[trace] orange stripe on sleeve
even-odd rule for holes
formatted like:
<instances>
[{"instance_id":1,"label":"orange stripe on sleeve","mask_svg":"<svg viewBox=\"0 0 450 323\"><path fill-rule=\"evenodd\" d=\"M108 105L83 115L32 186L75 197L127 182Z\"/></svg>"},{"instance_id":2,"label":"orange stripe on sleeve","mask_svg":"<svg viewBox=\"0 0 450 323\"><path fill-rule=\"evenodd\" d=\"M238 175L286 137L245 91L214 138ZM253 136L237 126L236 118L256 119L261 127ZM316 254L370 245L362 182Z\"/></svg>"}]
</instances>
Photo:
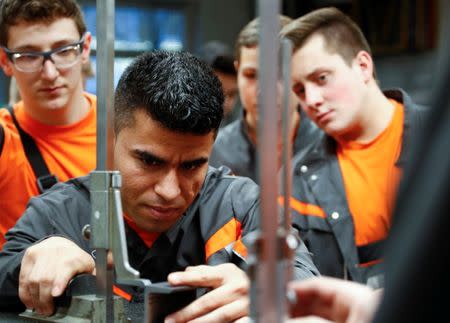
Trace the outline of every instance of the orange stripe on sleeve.
<instances>
[{"instance_id":1,"label":"orange stripe on sleeve","mask_svg":"<svg viewBox=\"0 0 450 323\"><path fill-rule=\"evenodd\" d=\"M206 261L213 254L219 250L225 247L231 243L237 241L241 234L241 223L234 218L233 218L222 227L213 235L209 238L205 245L205 251Z\"/></svg>"},{"instance_id":2,"label":"orange stripe on sleeve","mask_svg":"<svg viewBox=\"0 0 450 323\"><path fill-rule=\"evenodd\" d=\"M326 214L323 209L318 206L302 202L292 197L290 197L290 207L296 211L304 215L315 216L323 218L326 218ZM282 206L284 206L284 197L279 195L278 199L278 203Z\"/></svg>"},{"instance_id":3,"label":"orange stripe on sleeve","mask_svg":"<svg viewBox=\"0 0 450 323\"><path fill-rule=\"evenodd\" d=\"M238 239L233 247L233 250L237 252L240 255L245 258L247 258L247 254L248 254L246 246L244 244L241 239Z\"/></svg>"},{"instance_id":4,"label":"orange stripe on sleeve","mask_svg":"<svg viewBox=\"0 0 450 323\"><path fill-rule=\"evenodd\" d=\"M370 267L372 266L383 262L383 259L378 259L364 263L361 263L357 265L360 267L365 268Z\"/></svg>"},{"instance_id":5,"label":"orange stripe on sleeve","mask_svg":"<svg viewBox=\"0 0 450 323\"><path fill-rule=\"evenodd\" d=\"M132 296L123 290L118 287L119 286L113 285L113 293L125 299L129 302L131 301L132 297Z\"/></svg>"}]
</instances>

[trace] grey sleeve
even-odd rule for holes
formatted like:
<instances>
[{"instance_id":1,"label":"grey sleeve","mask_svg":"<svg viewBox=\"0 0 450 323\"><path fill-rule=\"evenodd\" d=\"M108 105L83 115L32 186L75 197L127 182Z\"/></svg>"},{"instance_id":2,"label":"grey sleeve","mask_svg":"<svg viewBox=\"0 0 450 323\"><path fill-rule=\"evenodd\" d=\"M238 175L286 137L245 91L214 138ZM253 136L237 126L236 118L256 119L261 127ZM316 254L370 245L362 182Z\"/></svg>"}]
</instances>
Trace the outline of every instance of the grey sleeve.
<instances>
[{"instance_id":1,"label":"grey sleeve","mask_svg":"<svg viewBox=\"0 0 450 323\"><path fill-rule=\"evenodd\" d=\"M292 280L300 280L310 278L314 276L318 276L320 275L318 270L314 264L312 260L311 254L299 236L298 238L299 244L294 253L293 260L293 275ZM297 235L298 234L297 230L293 229Z\"/></svg>"},{"instance_id":2,"label":"grey sleeve","mask_svg":"<svg viewBox=\"0 0 450 323\"><path fill-rule=\"evenodd\" d=\"M6 241L0 254L0 308L3 310L20 310L23 306L18 296L18 280L22 258L27 248L32 245L50 235L52 231L52 227L45 215L45 211L36 207L35 203L31 202L26 211L18 221L15 226L8 231L5 236Z\"/></svg>"},{"instance_id":3,"label":"grey sleeve","mask_svg":"<svg viewBox=\"0 0 450 323\"><path fill-rule=\"evenodd\" d=\"M232 184L232 189L230 192L232 196L231 200L234 213L242 226L243 237L249 233L255 231L259 228L259 212L260 204L259 195L260 193L259 186L250 179L245 177L241 177L237 176L238 179Z\"/></svg>"},{"instance_id":4,"label":"grey sleeve","mask_svg":"<svg viewBox=\"0 0 450 323\"><path fill-rule=\"evenodd\" d=\"M89 252L89 246L87 241L83 241L81 234L81 229L84 223L90 219L90 212L86 215L86 202L72 189L68 191L66 187L58 190L52 190L38 197L32 198L29 203L25 212L13 228L11 228L5 235L6 241L0 254L0 309L9 311L17 309L20 310L23 306L18 296L18 280L20 269L22 259L27 248L38 242L51 236L63 236L73 241L85 250Z\"/></svg>"},{"instance_id":5,"label":"grey sleeve","mask_svg":"<svg viewBox=\"0 0 450 323\"><path fill-rule=\"evenodd\" d=\"M239 190L234 191L236 194L242 198L238 201L246 201L247 209L245 213L247 215L243 220L243 231L247 234L256 231L259 227L259 212L260 208L259 193L259 187L248 179L247 180L246 185L242 185ZM320 275L319 272L312 260L311 255L303 242L300 238L296 229L294 229L294 234L298 237L299 244L294 253L293 258L293 279L304 279ZM243 209L243 205L238 208ZM252 200L252 204L248 202Z\"/></svg>"}]
</instances>

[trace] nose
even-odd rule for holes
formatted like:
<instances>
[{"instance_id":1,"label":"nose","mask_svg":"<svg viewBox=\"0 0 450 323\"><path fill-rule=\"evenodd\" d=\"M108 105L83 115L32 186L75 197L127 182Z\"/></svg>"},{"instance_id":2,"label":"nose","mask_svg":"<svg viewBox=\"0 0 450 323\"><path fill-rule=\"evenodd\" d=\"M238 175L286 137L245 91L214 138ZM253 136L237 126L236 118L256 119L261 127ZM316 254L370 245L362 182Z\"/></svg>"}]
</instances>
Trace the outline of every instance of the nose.
<instances>
[{"instance_id":1,"label":"nose","mask_svg":"<svg viewBox=\"0 0 450 323\"><path fill-rule=\"evenodd\" d=\"M170 201L175 199L181 192L178 177L175 170L172 170L167 173L163 175L161 179L157 182L154 189L156 193L166 201Z\"/></svg>"},{"instance_id":2,"label":"nose","mask_svg":"<svg viewBox=\"0 0 450 323\"><path fill-rule=\"evenodd\" d=\"M43 78L51 81L55 79L58 76L59 72L54 63L50 58L44 60L41 73Z\"/></svg>"},{"instance_id":3,"label":"nose","mask_svg":"<svg viewBox=\"0 0 450 323\"><path fill-rule=\"evenodd\" d=\"M304 102L307 107L311 109L316 110L323 104L323 97L321 91L316 87L312 86L306 87L305 85Z\"/></svg>"}]
</instances>

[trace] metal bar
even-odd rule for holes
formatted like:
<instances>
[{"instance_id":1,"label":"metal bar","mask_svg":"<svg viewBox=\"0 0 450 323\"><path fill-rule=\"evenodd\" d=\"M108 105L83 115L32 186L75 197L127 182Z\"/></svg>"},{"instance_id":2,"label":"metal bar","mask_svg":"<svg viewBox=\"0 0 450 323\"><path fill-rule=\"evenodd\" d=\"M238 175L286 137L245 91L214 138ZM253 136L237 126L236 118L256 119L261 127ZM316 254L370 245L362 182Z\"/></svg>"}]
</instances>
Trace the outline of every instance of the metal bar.
<instances>
[{"instance_id":1,"label":"metal bar","mask_svg":"<svg viewBox=\"0 0 450 323\"><path fill-rule=\"evenodd\" d=\"M284 295L287 293L287 282L291 279L292 273L292 250L287 243L291 233L291 216L290 207L291 185L291 161L292 153L291 122L290 118L292 114L290 104L291 82L291 73L290 64L293 47L291 41L284 39L281 43L281 61L283 88L282 103L282 162L282 171L281 176L282 184L282 195L284 198L284 203L283 212L278 229L278 251L277 276L278 287L277 294L279 298L278 309L278 317L283 318L287 312L287 303Z\"/></svg>"},{"instance_id":2,"label":"metal bar","mask_svg":"<svg viewBox=\"0 0 450 323\"><path fill-rule=\"evenodd\" d=\"M96 170L106 170L111 162L107 159L110 154L110 145L108 145L108 138L111 138L111 117L113 109L114 85L114 36L115 16L114 12L115 4L114 0L96 0L96 7L97 16L96 49L97 58L96 63L97 87L97 155Z\"/></svg>"},{"instance_id":3,"label":"metal bar","mask_svg":"<svg viewBox=\"0 0 450 323\"><path fill-rule=\"evenodd\" d=\"M282 113L282 136L283 140L282 163L283 164L282 171L282 194L284 197L284 206L282 224L284 228L288 231L290 230L291 222L291 216L289 200L291 196L291 181L292 177L291 170L292 146L290 135L290 122L291 124L290 115L291 115L290 106L291 78L291 68L290 64L293 48L292 42L286 38L281 41L282 69L283 88Z\"/></svg>"},{"instance_id":4,"label":"metal bar","mask_svg":"<svg viewBox=\"0 0 450 323\"><path fill-rule=\"evenodd\" d=\"M110 118L113 108L114 43L114 13L115 5L114 0L96 0L97 22L96 43L97 55L97 151L96 171L91 174L91 190L92 212L91 220L92 230L91 246L96 249L96 264L97 296L106 299L101 309L103 322L113 322L114 314L112 289L113 279L112 270L107 267L107 257L110 247L109 230L110 226L109 215L112 210L110 196L111 178L109 173L103 171L107 169L107 161L110 154L108 142L110 137L111 122Z\"/></svg>"},{"instance_id":5,"label":"metal bar","mask_svg":"<svg viewBox=\"0 0 450 323\"><path fill-rule=\"evenodd\" d=\"M111 210L111 202L109 198L109 188L111 184L111 177L108 171L93 171L90 175L90 188L91 210L91 233L90 244L92 248L96 250L96 255L95 259L96 267L96 296L105 300L102 306L101 312L105 314L104 322L113 322L112 278L112 272L107 265L107 255L110 248L109 229L110 224L109 217Z\"/></svg>"},{"instance_id":6,"label":"metal bar","mask_svg":"<svg viewBox=\"0 0 450 323\"><path fill-rule=\"evenodd\" d=\"M278 111L277 106L278 56L278 41L277 37L279 20L278 16L280 5L278 0L258 0L258 7L260 26L259 57L259 75L258 84L259 88L258 95L259 108L258 137L258 167L259 181L261 185L261 234L258 251L259 255L259 262L254 283L259 291L252 302L256 302L256 317L255 322L283 322L277 309L280 301L276 291L278 291L277 266L277 244L278 211L276 200L278 193L278 184L272 179L278 174L278 160L276 152L278 128L277 130Z\"/></svg>"},{"instance_id":7,"label":"metal bar","mask_svg":"<svg viewBox=\"0 0 450 323\"><path fill-rule=\"evenodd\" d=\"M123 216L121 198L120 190L121 186L121 174L117 171L112 171L112 189L110 197L112 201L112 222L110 225L110 236L115 237L111 240L112 250L115 268L116 278L119 281L126 281L139 279L140 273L129 264L128 253Z\"/></svg>"}]
</instances>

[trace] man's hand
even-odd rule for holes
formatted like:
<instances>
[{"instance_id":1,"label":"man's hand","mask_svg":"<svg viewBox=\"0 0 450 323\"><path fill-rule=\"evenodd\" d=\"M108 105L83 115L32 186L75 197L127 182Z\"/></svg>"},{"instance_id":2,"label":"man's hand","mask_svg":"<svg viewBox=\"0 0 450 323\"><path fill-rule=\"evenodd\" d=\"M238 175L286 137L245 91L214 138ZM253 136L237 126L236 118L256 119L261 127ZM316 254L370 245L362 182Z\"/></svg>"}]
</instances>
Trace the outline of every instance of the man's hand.
<instances>
[{"instance_id":1,"label":"man's hand","mask_svg":"<svg viewBox=\"0 0 450 323\"><path fill-rule=\"evenodd\" d=\"M292 304L291 311L294 317L306 317L313 316L337 322L354 323L359 323L370 322L379 302L381 294L381 290L375 291L364 285L352 282L340 280L334 278L320 277L297 282L291 282L289 285L290 292L295 293L295 303ZM324 320L309 318L307 319L292 320L292 322L324 322Z\"/></svg>"},{"instance_id":2,"label":"man's hand","mask_svg":"<svg viewBox=\"0 0 450 323\"><path fill-rule=\"evenodd\" d=\"M30 247L26 250L22 260L19 278L19 297L26 307L33 309L39 314L50 315L54 312L53 298L61 295L65 289L68 283L76 274L85 273L93 274L95 267L95 263L93 258L87 253L70 240L60 237L51 237Z\"/></svg>"},{"instance_id":3,"label":"man's hand","mask_svg":"<svg viewBox=\"0 0 450 323\"><path fill-rule=\"evenodd\" d=\"M173 273L168 276L168 281L173 285L186 285L211 288L212 290L179 311L168 316L165 322L190 322L194 323L207 322L228 322L242 319L249 313L249 281L246 273L233 264L228 263L216 266L208 266L204 265L192 267L187 267L185 271Z\"/></svg>"}]
</instances>

